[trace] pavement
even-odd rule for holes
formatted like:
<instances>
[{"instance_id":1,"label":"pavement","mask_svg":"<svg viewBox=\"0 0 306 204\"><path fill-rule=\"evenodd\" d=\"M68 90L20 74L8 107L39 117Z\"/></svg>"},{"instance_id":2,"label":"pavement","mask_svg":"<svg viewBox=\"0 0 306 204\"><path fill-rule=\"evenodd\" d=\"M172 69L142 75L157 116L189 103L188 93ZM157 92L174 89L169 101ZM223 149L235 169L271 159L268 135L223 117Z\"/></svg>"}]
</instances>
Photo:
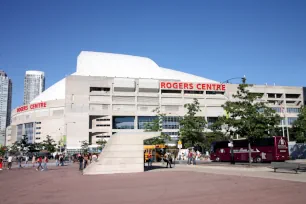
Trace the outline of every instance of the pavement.
<instances>
[{"instance_id":1,"label":"pavement","mask_svg":"<svg viewBox=\"0 0 306 204\"><path fill-rule=\"evenodd\" d=\"M306 203L306 198L305 193L306 183L276 178L266 178L267 175L278 175L278 177L286 177L289 175L290 179L304 177L305 173L293 174L275 173L267 171L266 167L260 167L247 169L243 167L201 166L176 165L172 169L156 164L152 167L148 168L142 173L84 176L78 171L78 164L70 164L72 165L61 167L50 166L49 171L43 172L38 172L31 168L5 170L0 172L0 182L5 185L0 185L0 204L65 204L69 203L78 204L90 203L91 204L99 204L103 203L110 204L157 204L200 203L219 204L224 203L247 204L264 204L268 203L287 204L291 203L300 204ZM258 177L253 175L258 174Z\"/></svg>"},{"instance_id":2,"label":"pavement","mask_svg":"<svg viewBox=\"0 0 306 204\"><path fill-rule=\"evenodd\" d=\"M231 164L215 165L211 164L209 165L203 164L205 165L194 165L176 164L175 167L170 170L173 171L189 171L201 173L205 173L223 175L233 176L246 177L250 177L270 179L284 180L289 181L302 182L306 182L306 171L299 171L297 175L294 171L280 170L274 171L269 165L263 166L252 166L250 167L246 165L242 166L243 165L229 165ZM161 164L159 164L160 168L154 167L150 169L147 169L147 171L157 172L160 171L170 171L166 168L162 168L165 167Z\"/></svg>"}]
</instances>

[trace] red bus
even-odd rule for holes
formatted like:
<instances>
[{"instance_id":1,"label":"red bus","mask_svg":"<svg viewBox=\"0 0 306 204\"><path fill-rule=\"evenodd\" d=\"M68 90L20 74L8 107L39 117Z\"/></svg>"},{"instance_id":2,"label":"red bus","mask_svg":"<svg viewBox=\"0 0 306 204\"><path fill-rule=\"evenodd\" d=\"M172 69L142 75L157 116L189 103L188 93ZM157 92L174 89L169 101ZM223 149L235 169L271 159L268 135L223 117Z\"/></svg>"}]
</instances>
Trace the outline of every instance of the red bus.
<instances>
[{"instance_id":1,"label":"red bus","mask_svg":"<svg viewBox=\"0 0 306 204\"><path fill-rule=\"evenodd\" d=\"M289 159L288 144L286 138L279 136L272 136L274 137L256 139L252 145L251 143L251 154L253 162L263 162L280 161L284 161ZM230 147L228 147L229 141L218 141L212 143L211 148L210 159L213 161L231 161L231 154ZM233 144L234 160L237 161L248 161L249 156L248 145L248 141L245 139L241 139L237 140L233 140Z\"/></svg>"}]
</instances>

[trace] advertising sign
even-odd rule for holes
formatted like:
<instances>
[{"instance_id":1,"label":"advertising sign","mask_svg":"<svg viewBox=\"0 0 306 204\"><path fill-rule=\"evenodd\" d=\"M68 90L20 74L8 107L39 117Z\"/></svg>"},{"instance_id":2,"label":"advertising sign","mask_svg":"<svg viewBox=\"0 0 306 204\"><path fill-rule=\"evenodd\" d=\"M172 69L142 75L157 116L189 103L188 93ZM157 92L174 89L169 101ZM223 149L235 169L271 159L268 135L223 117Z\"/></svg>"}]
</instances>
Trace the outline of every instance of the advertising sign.
<instances>
[{"instance_id":1,"label":"advertising sign","mask_svg":"<svg viewBox=\"0 0 306 204\"><path fill-rule=\"evenodd\" d=\"M160 88L163 89L182 90L189 90L206 91L204 90L211 91L224 91L226 90L226 86L225 84L209 83L198 83L180 82L169 82L161 81L160 84Z\"/></svg>"},{"instance_id":2,"label":"advertising sign","mask_svg":"<svg viewBox=\"0 0 306 204\"><path fill-rule=\"evenodd\" d=\"M45 102L38 102L40 103L36 103L22 106L17 108L17 113L26 111L40 108L45 108L47 107L47 103Z\"/></svg>"}]
</instances>

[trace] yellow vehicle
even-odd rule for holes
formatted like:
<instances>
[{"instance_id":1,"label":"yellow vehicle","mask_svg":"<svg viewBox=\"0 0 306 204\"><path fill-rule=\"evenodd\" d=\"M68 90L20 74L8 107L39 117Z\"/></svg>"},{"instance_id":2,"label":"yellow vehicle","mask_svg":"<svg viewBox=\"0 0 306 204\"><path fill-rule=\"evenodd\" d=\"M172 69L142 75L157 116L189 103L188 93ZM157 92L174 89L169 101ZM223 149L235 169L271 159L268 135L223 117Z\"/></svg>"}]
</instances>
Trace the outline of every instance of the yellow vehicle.
<instances>
[{"instance_id":1,"label":"yellow vehicle","mask_svg":"<svg viewBox=\"0 0 306 204\"><path fill-rule=\"evenodd\" d=\"M160 145L144 145L144 154L145 162L149 161L148 160L148 154L151 153L153 160L153 161L157 161L158 162L162 160L162 156L165 154L166 150L168 147L169 146L162 144L158 144Z\"/></svg>"}]
</instances>

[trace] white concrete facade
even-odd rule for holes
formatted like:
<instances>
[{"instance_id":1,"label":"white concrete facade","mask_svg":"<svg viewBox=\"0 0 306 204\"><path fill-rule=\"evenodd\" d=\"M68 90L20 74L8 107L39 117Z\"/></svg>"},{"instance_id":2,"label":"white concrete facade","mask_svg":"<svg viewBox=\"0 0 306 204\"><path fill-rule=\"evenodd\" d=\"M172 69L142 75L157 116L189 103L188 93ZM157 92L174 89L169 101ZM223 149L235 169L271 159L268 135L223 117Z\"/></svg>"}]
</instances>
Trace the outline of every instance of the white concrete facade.
<instances>
[{"instance_id":1,"label":"white concrete facade","mask_svg":"<svg viewBox=\"0 0 306 204\"><path fill-rule=\"evenodd\" d=\"M31 142L41 142L48 134L58 141L67 134L67 148L71 150L80 149L81 141L88 140L94 145L98 139L109 139L114 133L127 132L144 132L143 124L151 120L151 116L156 115L152 111L157 108L167 115L167 119L163 124L163 130L173 138L169 145L176 145L178 137L178 116L183 116L186 112L184 104L192 102L195 97L199 100L201 112L197 114L207 119L208 123L213 123L216 118L224 114L222 106L227 100L233 100L232 95L236 92L238 84L221 84L215 81L185 73L159 67L156 63L147 58L103 53L82 52L79 57L77 71L73 74L58 82L34 99L31 104L13 110L10 141L6 140L8 144L18 140L23 134L31 135ZM298 110L303 103L303 87L256 85L249 89L254 92L263 94L263 99L283 117L285 112L289 125L297 116ZM216 86L218 88L211 91L210 85ZM171 84L176 87L166 87Z\"/></svg>"}]
</instances>

